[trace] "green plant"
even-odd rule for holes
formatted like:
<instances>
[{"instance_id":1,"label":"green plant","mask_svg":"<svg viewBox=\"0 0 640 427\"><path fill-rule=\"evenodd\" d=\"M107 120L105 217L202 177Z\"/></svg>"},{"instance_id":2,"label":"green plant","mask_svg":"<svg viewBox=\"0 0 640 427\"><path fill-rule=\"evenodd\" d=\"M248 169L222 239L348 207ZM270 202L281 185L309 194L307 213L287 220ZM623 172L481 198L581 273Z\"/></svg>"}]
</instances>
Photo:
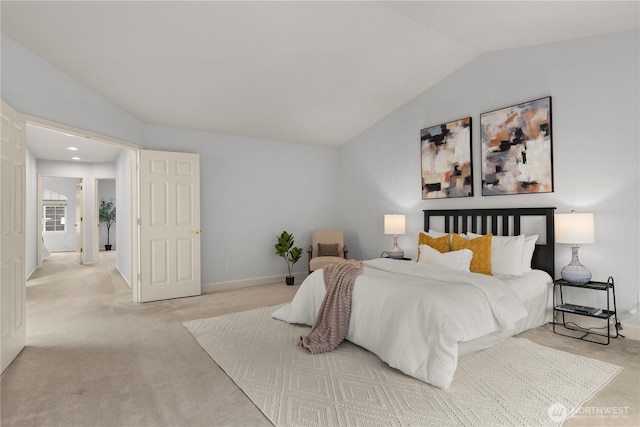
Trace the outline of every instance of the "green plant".
<instances>
[{"instance_id":1,"label":"green plant","mask_svg":"<svg viewBox=\"0 0 640 427\"><path fill-rule=\"evenodd\" d=\"M301 258L303 253L302 248L296 247L294 245L294 236L285 231L283 231L281 235L277 239L277 243L275 244L276 254L284 258L287 265L288 271L288 277L292 277L292 268L295 263Z\"/></svg>"},{"instance_id":2,"label":"green plant","mask_svg":"<svg viewBox=\"0 0 640 427\"><path fill-rule=\"evenodd\" d=\"M113 200L109 201L101 200L99 208L99 223L105 223L107 230L107 245L110 245L109 234L110 236L110 228L116 220L116 208Z\"/></svg>"}]
</instances>

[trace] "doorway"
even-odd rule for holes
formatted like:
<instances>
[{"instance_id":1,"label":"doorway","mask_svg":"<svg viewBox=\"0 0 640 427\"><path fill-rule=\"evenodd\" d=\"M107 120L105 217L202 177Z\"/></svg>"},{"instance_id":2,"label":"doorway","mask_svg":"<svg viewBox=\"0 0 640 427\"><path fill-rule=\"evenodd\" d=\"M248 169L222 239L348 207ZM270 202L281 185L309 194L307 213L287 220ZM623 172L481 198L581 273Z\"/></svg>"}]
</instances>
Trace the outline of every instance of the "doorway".
<instances>
[{"instance_id":1,"label":"doorway","mask_svg":"<svg viewBox=\"0 0 640 427\"><path fill-rule=\"evenodd\" d=\"M138 270L137 251L137 224L135 220L137 213L137 175L136 170L138 151L138 146L93 133L37 118L26 116L26 137L28 153L27 183L27 200L33 200L32 206L27 203L27 212L32 211L34 215L27 215L26 229L32 230L31 237L27 238L27 276L31 275L41 264L42 222L38 213L42 210L37 201L42 199L34 194L39 191L39 176L75 177L83 179L82 193L83 197L81 216L83 220L84 234L81 239L83 263L87 265L99 263L100 230L98 218L99 199L97 195L97 183L103 180L109 180L117 186L117 191L111 190L112 196L118 206L118 225L111 229L109 238L117 241L118 250L110 254L116 263L116 268L132 289L132 300L137 301L137 287L133 285Z\"/></svg>"},{"instance_id":2,"label":"doorway","mask_svg":"<svg viewBox=\"0 0 640 427\"><path fill-rule=\"evenodd\" d=\"M96 205L95 210L97 215L96 222L98 226L93 228L97 234L94 238L95 246L93 250L96 255L97 264L116 259L117 243L117 229L116 178L95 178L95 199Z\"/></svg>"},{"instance_id":3,"label":"doorway","mask_svg":"<svg viewBox=\"0 0 640 427\"><path fill-rule=\"evenodd\" d=\"M39 225L38 236L41 236L37 250L38 258L38 267L42 267L42 263L51 253L60 252L76 252L75 260L79 264L84 264L85 260L83 246L85 231L85 224L83 220L84 205L83 178L51 175L38 175L38 220Z\"/></svg>"}]
</instances>

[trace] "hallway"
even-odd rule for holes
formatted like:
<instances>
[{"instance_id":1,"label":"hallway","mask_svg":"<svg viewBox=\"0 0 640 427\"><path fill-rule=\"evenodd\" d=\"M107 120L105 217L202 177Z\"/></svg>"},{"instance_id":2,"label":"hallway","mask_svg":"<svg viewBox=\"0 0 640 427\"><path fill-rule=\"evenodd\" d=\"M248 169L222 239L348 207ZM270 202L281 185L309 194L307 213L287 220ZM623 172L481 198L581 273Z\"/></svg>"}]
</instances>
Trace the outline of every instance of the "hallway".
<instances>
[{"instance_id":1,"label":"hallway","mask_svg":"<svg viewBox=\"0 0 640 427\"><path fill-rule=\"evenodd\" d=\"M131 291L115 268L114 258L92 266L83 266L75 263L74 253L53 253L27 283L27 346L2 376L2 425L128 426L149 425L200 426L233 425L270 425L266 419L199 346L180 323L185 320L206 317L268 305L275 305L290 300L297 287L288 287L281 284L214 293L196 297L141 304L132 303Z\"/></svg>"}]
</instances>

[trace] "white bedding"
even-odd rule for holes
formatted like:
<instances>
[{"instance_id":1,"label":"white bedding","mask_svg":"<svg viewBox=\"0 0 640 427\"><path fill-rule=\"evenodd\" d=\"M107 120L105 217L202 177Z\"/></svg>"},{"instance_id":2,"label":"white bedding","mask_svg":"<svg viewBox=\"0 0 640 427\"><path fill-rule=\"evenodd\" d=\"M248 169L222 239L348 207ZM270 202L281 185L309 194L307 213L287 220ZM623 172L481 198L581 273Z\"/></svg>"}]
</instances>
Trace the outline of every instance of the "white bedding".
<instances>
[{"instance_id":1,"label":"white bedding","mask_svg":"<svg viewBox=\"0 0 640 427\"><path fill-rule=\"evenodd\" d=\"M459 342L470 343L482 337L506 330L511 335L528 323L527 301L520 299L533 291L515 288L500 278L473 273L449 270L444 267L385 259L366 260L363 274L357 278L353 291L351 317L346 339L371 351L391 366L411 376L441 388L447 388L451 383L457 364ZM317 270L304 281L291 303L276 310L272 317L291 323L313 325L325 293L322 270Z\"/></svg>"},{"instance_id":2,"label":"white bedding","mask_svg":"<svg viewBox=\"0 0 640 427\"><path fill-rule=\"evenodd\" d=\"M507 284L525 306L529 315L516 322L514 329L503 329L473 340L459 343L459 356L469 354L494 345L509 337L513 336L530 329L538 327L552 320L552 297L553 279L546 272L539 270L532 270L520 276L495 276Z\"/></svg>"}]
</instances>

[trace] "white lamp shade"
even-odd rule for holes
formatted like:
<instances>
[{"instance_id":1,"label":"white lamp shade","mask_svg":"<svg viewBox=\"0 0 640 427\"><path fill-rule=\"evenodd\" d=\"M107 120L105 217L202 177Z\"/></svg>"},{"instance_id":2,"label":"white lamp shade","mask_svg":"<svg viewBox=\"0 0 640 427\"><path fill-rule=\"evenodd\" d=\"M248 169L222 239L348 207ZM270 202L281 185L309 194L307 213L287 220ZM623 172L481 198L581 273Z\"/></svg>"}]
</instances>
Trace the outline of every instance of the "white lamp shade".
<instances>
[{"instance_id":1,"label":"white lamp shade","mask_svg":"<svg viewBox=\"0 0 640 427\"><path fill-rule=\"evenodd\" d=\"M595 242L595 236L594 217L593 213L574 213L558 214L555 215L555 239L557 243L570 244L586 244Z\"/></svg>"},{"instance_id":2,"label":"white lamp shade","mask_svg":"<svg viewBox=\"0 0 640 427\"><path fill-rule=\"evenodd\" d=\"M405 215L399 214L384 214L384 234L396 235L405 234Z\"/></svg>"}]
</instances>

